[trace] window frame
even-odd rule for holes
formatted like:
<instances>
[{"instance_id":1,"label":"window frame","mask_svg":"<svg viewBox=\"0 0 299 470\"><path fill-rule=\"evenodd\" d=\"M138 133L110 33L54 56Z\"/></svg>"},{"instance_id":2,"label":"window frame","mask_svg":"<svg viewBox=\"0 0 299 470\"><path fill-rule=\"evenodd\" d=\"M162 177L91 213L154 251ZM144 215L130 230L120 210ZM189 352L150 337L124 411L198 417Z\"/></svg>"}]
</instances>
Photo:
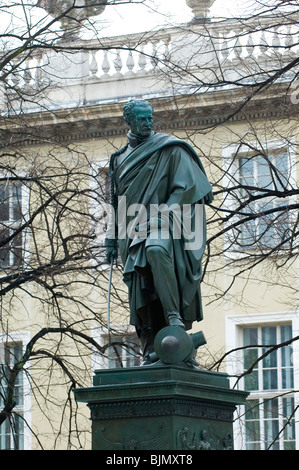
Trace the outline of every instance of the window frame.
<instances>
[{"instance_id":1,"label":"window frame","mask_svg":"<svg viewBox=\"0 0 299 470\"><path fill-rule=\"evenodd\" d=\"M137 345L138 339L135 334L131 333L123 334L120 333L111 337L111 347L107 351L107 367L110 369L124 367L124 368L133 367L139 366L141 361L139 356L137 354L135 355L133 350L130 352L124 347L116 345L114 350L113 343L123 342L132 343ZM117 353L120 357L120 361L117 360ZM106 342L110 339L106 334Z\"/></svg>"},{"instance_id":2,"label":"window frame","mask_svg":"<svg viewBox=\"0 0 299 470\"><path fill-rule=\"evenodd\" d=\"M32 450L32 434L30 430L32 427L32 405L31 388L29 380L29 374L23 373L23 405L21 406L16 405L13 411L22 414L23 418L24 427L23 436L23 440L24 446L23 450ZM22 354L24 354L27 345L30 340L30 336L29 332L23 332L19 331L8 334L0 334L0 359L1 365L4 352L4 346L8 344L12 344L22 343ZM25 367L27 371L30 371L30 360L28 360Z\"/></svg>"},{"instance_id":3,"label":"window frame","mask_svg":"<svg viewBox=\"0 0 299 470\"><path fill-rule=\"evenodd\" d=\"M291 324L293 337L299 336L299 319L297 313L292 311L284 311L282 312L267 312L263 314L238 315L234 315L226 317L225 327L226 333L226 352L237 350L229 355L226 367L228 375L231 377L239 376L243 371L243 350L238 350L243 344L243 340L242 336L244 327L263 326ZM242 418L245 409L244 405L238 407L235 413L234 427L235 445L235 450L244 450L245 440L244 428ZM295 392L299 387L299 341L292 342L293 352L293 366L294 386L292 390L294 390L294 406L299 406L299 393ZM290 391L287 389L277 389L275 390L261 390L250 393L251 399L270 399ZM295 447L299 451L299 409L295 414L295 436L296 442ZM244 390L244 381L243 379L238 382L238 389ZM230 377L231 387L234 386L236 379Z\"/></svg>"},{"instance_id":4,"label":"window frame","mask_svg":"<svg viewBox=\"0 0 299 470\"><path fill-rule=\"evenodd\" d=\"M269 153L277 154L279 150L287 152L289 156L290 172L290 179L292 184L297 186L297 180L296 169L297 165L296 156L296 140L294 136L286 141L275 139L260 143L252 141L247 144L232 144L222 147L222 154L223 182L223 188L230 188L235 187L240 180L239 167L235 158L241 158L248 154L248 149L251 148L255 149L262 145L262 148L266 148ZM239 247L234 245L229 237L228 233L224 233L224 256L234 259L241 259L246 256L246 252L254 252L254 248L244 248L244 251ZM223 206L229 211L233 211L236 207L236 199L230 194L228 193L223 195ZM236 213L229 221L224 224L225 228L227 228L232 224L239 221L239 217ZM296 203L297 199L296 195L287 197L288 204ZM290 221L290 225L295 218L295 214L289 213ZM236 153L239 156L235 157Z\"/></svg>"},{"instance_id":5,"label":"window frame","mask_svg":"<svg viewBox=\"0 0 299 470\"><path fill-rule=\"evenodd\" d=\"M139 341L134 327L132 325L128 325L116 324L112 323L110 326L110 330L118 333L111 336L111 343L115 337L116 338L132 337L133 340L137 342ZM92 370L93 372L98 369L109 369L109 351L106 355L101 354L93 347L92 360ZM92 331L92 338L96 341L102 346L109 341L109 334L108 329L102 326L100 327L96 326ZM130 367L139 367L137 366L127 366ZM142 359L140 355L140 363ZM117 366L121 368L121 365Z\"/></svg>"},{"instance_id":6,"label":"window frame","mask_svg":"<svg viewBox=\"0 0 299 470\"><path fill-rule=\"evenodd\" d=\"M15 182L20 182L21 198L21 215L20 220L16 221L12 219L4 222L9 222L8 230L12 230L23 225L26 221L29 216L30 186L23 183L22 178L26 178L27 174L25 169L19 169L17 175L8 175L0 172L0 182L6 184L12 184ZM20 263L16 263L12 262L11 258L12 254L9 254L9 262L4 266L0 266L0 279L3 272L10 269L18 269L28 263L30 255L30 236L29 238L30 231L28 227L27 227L22 230L22 234L21 257ZM11 211L10 207L8 211ZM1 225L1 219L0 222Z\"/></svg>"}]
</instances>

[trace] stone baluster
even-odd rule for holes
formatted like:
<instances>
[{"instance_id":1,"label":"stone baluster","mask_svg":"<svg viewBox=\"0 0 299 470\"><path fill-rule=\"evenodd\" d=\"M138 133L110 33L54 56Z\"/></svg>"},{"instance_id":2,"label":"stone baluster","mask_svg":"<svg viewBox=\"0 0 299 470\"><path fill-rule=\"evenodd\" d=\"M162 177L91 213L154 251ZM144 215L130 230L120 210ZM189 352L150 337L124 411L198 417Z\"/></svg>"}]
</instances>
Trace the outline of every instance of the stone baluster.
<instances>
[{"instance_id":1,"label":"stone baluster","mask_svg":"<svg viewBox=\"0 0 299 470\"><path fill-rule=\"evenodd\" d=\"M265 31L263 30L261 34L260 43L260 50L262 55L266 55L266 53L268 49L268 44L265 35Z\"/></svg>"},{"instance_id":2,"label":"stone baluster","mask_svg":"<svg viewBox=\"0 0 299 470\"><path fill-rule=\"evenodd\" d=\"M229 48L227 38L224 34L223 36L223 39L221 47L221 54L224 59L227 59L229 55Z\"/></svg>"},{"instance_id":3,"label":"stone baluster","mask_svg":"<svg viewBox=\"0 0 299 470\"><path fill-rule=\"evenodd\" d=\"M23 79L25 83L25 87L26 86L28 87L32 79L32 77L30 65L30 59L27 59L26 62L25 71L24 69Z\"/></svg>"},{"instance_id":4,"label":"stone baluster","mask_svg":"<svg viewBox=\"0 0 299 470\"><path fill-rule=\"evenodd\" d=\"M18 61L15 62L13 67L16 67L12 74L12 81L13 85L17 88L20 82L20 75L18 71L17 65L18 63Z\"/></svg>"},{"instance_id":5,"label":"stone baluster","mask_svg":"<svg viewBox=\"0 0 299 470\"><path fill-rule=\"evenodd\" d=\"M98 69L98 64L96 58L96 53L97 52L93 51L91 53L91 59L90 66L90 70L92 77L95 77L97 75Z\"/></svg>"},{"instance_id":6,"label":"stone baluster","mask_svg":"<svg viewBox=\"0 0 299 470\"><path fill-rule=\"evenodd\" d=\"M140 55L139 53L138 63L140 70L144 70L147 64L147 59L144 53L144 45L142 45L140 49Z\"/></svg>"},{"instance_id":7,"label":"stone baluster","mask_svg":"<svg viewBox=\"0 0 299 470\"><path fill-rule=\"evenodd\" d=\"M278 28L275 28L275 29L272 36L272 56L276 57L279 56L280 58L281 54L281 45L280 38L278 32Z\"/></svg>"},{"instance_id":8,"label":"stone baluster","mask_svg":"<svg viewBox=\"0 0 299 470\"><path fill-rule=\"evenodd\" d=\"M240 36L238 35L235 43L234 50L234 51L236 55L236 57L240 59L242 54L242 44L241 46Z\"/></svg>"},{"instance_id":9,"label":"stone baluster","mask_svg":"<svg viewBox=\"0 0 299 470\"><path fill-rule=\"evenodd\" d=\"M109 75L110 67L110 63L108 57L108 51L104 51L104 56L102 64L102 71L104 72L104 76L108 76Z\"/></svg>"},{"instance_id":10,"label":"stone baluster","mask_svg":"<svg viewBox=\"0 0 299 470\"><path fill-rule=\"evenodd\" d=\"M215 61L216 59L215 66L218 62L217 61L218 54L220 47L221 42L222 44L222 37L217 29L215 29L210 31L210 35L208 39L209 43L209 48L212 54L213 54L213 59L211 60Z\"/></svg>"},{"instance_id":11,"label":"stone baluster","mask_svg":"<svg viewBox=\"0 0 299 470\"><path fill-rule=\"evenodd\" d=\"M286 34L285 41L286 52L289 56L292 53L293 39L291 28L291 25L288 25Z\"/></svg>"},{"instance_id":12,"label":"stone baluster","mask_svg":"<svg viewBox=\"0 0 299 470\"><path fill-rule=\"evenodd\" d=\"M42 62L42 58L41 54L39 54L36 60L35 72L34 77L37 87L42 83L43 79L43 73Z\"/></svg>"},{"instance_id":13,"label":"stone baluster","mask_svg":"<svg viewBox=\"0 0 299 470\"><path fill-rule=\"evenodd\" d=\"M246 50L249 57L251 57L253 55L255 47L253 41L252 33L250 32L248 36L248 39L246 45Z\"/></svg>"},{"instance_id":14,"label":"stone baluster","mask_svg":"<svg viewBox=\"0 0 299 470\"><path fill-rule=\"evenodd\" d=\"M127 57L126 65L128 69L128 73L132 74L134 69L135 63L132 51L131 49L128 54L128 59Z\"/></svg>"},{"instance_id":15,"label":"stone baluster","mask_svg":"<svg viewBox=\"0 0 299 470\"><path fill-rule=\"evenodd\" d=\"M157 50L157 43L155 42L153 42L152 47L151 59L150 61L153 68L154 69L156 68L158 63Z\"/></svg>"},{"instance_id":16,"label":"stone baluster","mask_svg":"<svg viewBox=\"0 0 299 470\"><path fill-rule=\"evenodd\" d=\"M275 51L276 53L280 51L276 50L277 49L279 49L281 45L280 43L280 39L278 34L277 27L274 32L272 40L272 45L274 49L275 47Z\"/></svg>"},{"instance_id":17,"label":"stone baluster","mask_svg":"<svg viewBox=\"0 0 299 470\"><path fill-rule=\"evenodd\" d=\"M170 40L169 38L165 40L164 45L164 61L167 66L169 64L171 59L170 44Z\"/></svg>"},{"instance_id":18,"label":"stone baluster","mask_svg":"<svg viewBox=\"0 0 299 470\"><path fill-rule=\"evenodd\" d=\"M113 61L114 66L116 73L117 76L121 76L122 75L121 71L123 66L121 57L120 52L121 51L117 51L115 59Z\"/></svg>"}]
</instances>

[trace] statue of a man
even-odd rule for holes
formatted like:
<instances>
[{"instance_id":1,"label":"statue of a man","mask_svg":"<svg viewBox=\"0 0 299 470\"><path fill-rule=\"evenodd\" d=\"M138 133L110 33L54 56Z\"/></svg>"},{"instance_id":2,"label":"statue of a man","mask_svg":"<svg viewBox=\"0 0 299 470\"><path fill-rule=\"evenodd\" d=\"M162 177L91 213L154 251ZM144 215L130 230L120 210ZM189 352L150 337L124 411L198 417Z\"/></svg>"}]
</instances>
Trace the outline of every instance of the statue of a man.
<instances>
[{"instance_id":1,"label":"statue of a man","mask_svg":"<svg viewBox=\"0 0 299 470\"><path fill-rule=\"evenodd\" d=\"M154 338L159 330L166 326L175 326L190 329L193 321L200 321L202 317L202 308L200 286L202 272L201 263L206 241L206 227L204 206L213 200L212 188L208 181L203 167L196 153L188 143L174 137L152 131L153 121L153 107L149 102L142 100L131 100L124 108L124 118L130 128L127 145L110 157L111 203L116 211L115 226L108 228L106 236L106 257L108 262L117 257L117 243L124 267L123 278L129 290L130 312L130 324L135 325L137 334L140 339L145 363L149 363L149 356L153 351ZM125 222L127 230L119 226Z\"/></svg>"}]
</instances>

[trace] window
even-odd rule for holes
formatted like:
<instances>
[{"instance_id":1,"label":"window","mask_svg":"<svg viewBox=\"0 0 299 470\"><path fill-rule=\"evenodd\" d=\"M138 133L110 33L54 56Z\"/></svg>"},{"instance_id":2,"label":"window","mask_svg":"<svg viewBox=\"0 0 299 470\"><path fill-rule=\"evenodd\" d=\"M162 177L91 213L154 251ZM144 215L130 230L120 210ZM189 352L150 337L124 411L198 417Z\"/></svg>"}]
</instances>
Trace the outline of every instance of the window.
<instances>
[{"instance_id":1,"label":"window","mask_svg":"<svg viewBox=\"0 0 299 470\"><path fill-rule=\"evenodd\" d=\"M289 189L289 171L288 154L284 149L279 152L272 153L267 156L251 156L238 158L237 162L239 169L239 180L241 188L240 193L240 202L241 204L247 201L245 211L248 215L249 220L244 225L241 229L240 235L240 247L250 247L256 244L262 247L271 247L288 238L290 229L290 218L288 208L288 200L277 195L267 197L267 192L284 191ZM262 198L248 203L248 198L250 194L257 197L263 194ZM260 214L258 218L254 217L256 214ZM249 218L251 214L254 218ZM256 191L252 188L258 188ZM277 210L281 207L281 211Z\"/></svg>"},{"instance_id":2,"label":"window","mask_svg":"<svg viewBox=\"0 0 299 470\"><path fill-rule=\"evenodd\" d=\"M23 372L20 372L17 376L14 389L14 399L16 404L13 410L12 416L3 423L0 428L0 449L5 450L24 450L24 422L23 418L24 410L24 395ZM19 342L15 343L6 343L2 344L1 353L0 376L0 406L3 407L5 398L8 390L8 380L10 370L14 365L22 356L22 343Z\"/></svg>"},{"instance_id":3,"label":"window","mask_svg":"<svg viewBox=\"0 0 299 470\"><path fill-rule=\"evenodd\" d=\"M294 397L280 397L271 399L250 400L246 406L245 415L246 450L295 450L295 436Z\"/></svg>"},{"instance_id":4,"label":"window","mask_svg":"<svg viewBox=\"0 0 299 470\"><path fill-rule=\"evenodd\" d=\"M244 377L244 389L251 392L245 407L245 442L246 450L295 450L295 415L294 388L293 351L292 344L280 347L267 354L269 348L286 342L292 338L292 324L282 324L281 325L253 326L243 328L243 344L246 348L243 352L243 361L244 371L254 366L252 372Z\"/></svg>"},{"instance_id":5,"label":"window","mask_svg":"<svg viewBox=\"0 0 299 470\"><path fill-rule=\"evenodd\" d=\"M5 268L9 266L19 266L22 261L22 236L22 232L18 233L17 230L19 228L22 221L22 186L20 182L8 182L0 182L0 267Z\"/></svg>"},{"instance_id":6,"label":"window","mask_svg":"<svg viewBox=\"0 0 299 470\"><path fill-rule=\"evenodd\" d=\"M245 251L258 249L262 251L278 246L280 250L289 249L291 241L292 220L293 214L290 208L294 196L286 196L286 192L296 185L294 176L295 166L295 152L291 145L283 146L277 142L268 142L265 150L251 150L254 145L249 145L250 150L246 149L244 145L237 149L233 146L228 147L224 153L224 188L228 188L224 203L225 209L229 210L230 216L226 226L232 225L232 229L227 232L226 239L226 248L231 251Z\"/></svg>"},{"instance_id":7,"label":"window","mask_svg":"<svg viewBox=\"0 0 299 470\"><path fill-rule=\"evenodd\" d=\"M127 335L125 336L117 336L112 338L111 343L112 343L108 350L108 368L131 367L140 365L140 359L139 344L137 338L133 335Z\"/></svg>"}]
</instances>

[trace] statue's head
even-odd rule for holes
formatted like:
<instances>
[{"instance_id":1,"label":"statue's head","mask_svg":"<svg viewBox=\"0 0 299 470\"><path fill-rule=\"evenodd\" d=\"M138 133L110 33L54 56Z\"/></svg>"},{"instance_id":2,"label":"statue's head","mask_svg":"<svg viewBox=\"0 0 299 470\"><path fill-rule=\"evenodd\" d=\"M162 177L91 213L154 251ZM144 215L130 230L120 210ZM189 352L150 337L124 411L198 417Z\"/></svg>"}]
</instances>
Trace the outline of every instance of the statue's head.
<instances>
[{"instance_id":1,"label":"statue's head","mask_svg":"<svg viewBox=\"0 0 299 470\"><path fill-rule=\"evenodd\" d=\"M153 106L148 101L142 100L132 100L126 104L123 111L124 119L129 125L131 130L137 137L144 138L148 137L151 134L153 122Z\"/></svg>"}]
</instances>

